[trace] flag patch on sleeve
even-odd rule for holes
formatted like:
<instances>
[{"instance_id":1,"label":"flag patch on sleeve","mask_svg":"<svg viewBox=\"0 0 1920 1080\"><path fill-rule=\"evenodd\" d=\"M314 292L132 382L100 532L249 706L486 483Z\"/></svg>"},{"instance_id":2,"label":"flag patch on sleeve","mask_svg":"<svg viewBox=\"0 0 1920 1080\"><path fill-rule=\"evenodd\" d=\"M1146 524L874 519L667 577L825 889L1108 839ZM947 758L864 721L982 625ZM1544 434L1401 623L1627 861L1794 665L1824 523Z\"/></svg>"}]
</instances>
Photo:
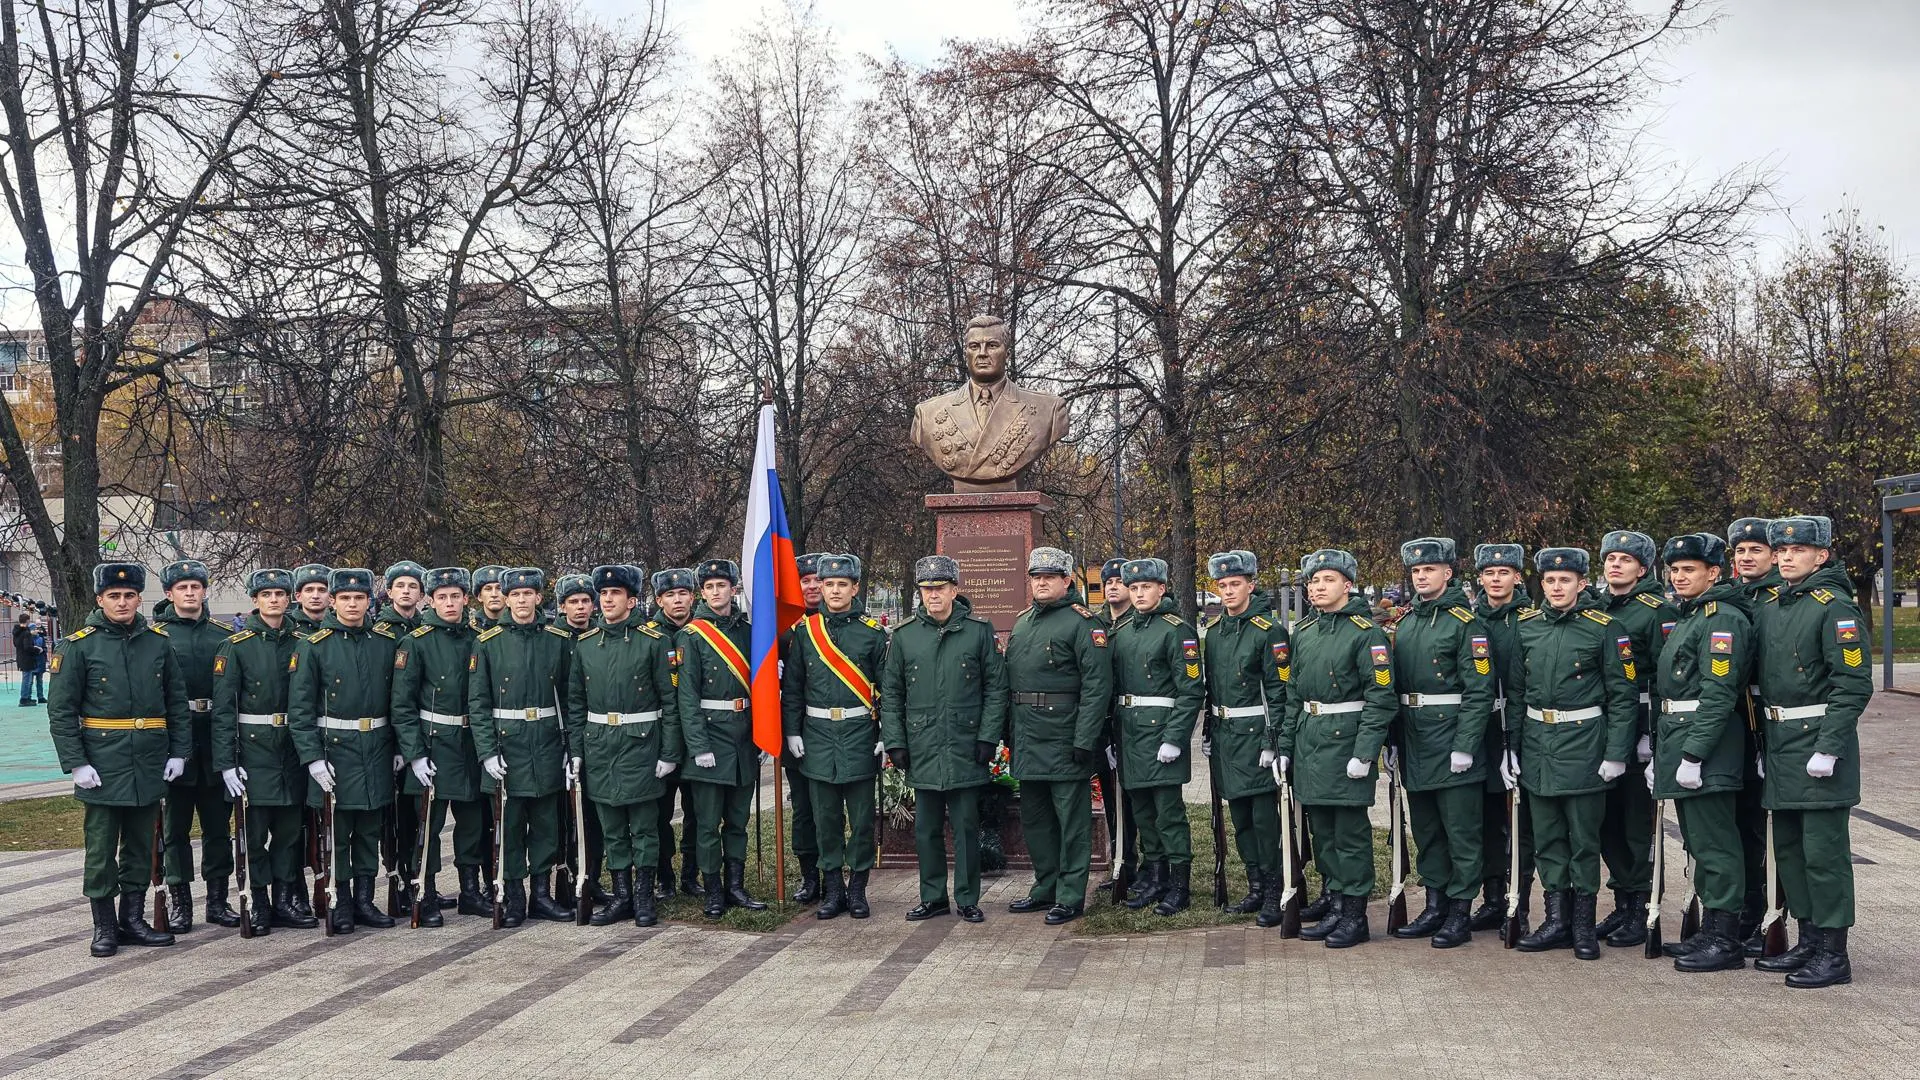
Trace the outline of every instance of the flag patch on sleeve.
<instances>
[{"instance_id":1,"label":"flag patch on sleeve","mask_svg":"<svg viewBox=\"0 0 1920 1080\"><path fill-rule=\"evenodd\" d=\"M1470 641L1472 655L1476 658L1487 658L1490 654L1489 639L1483 636L1473 636Z\"/></svg>"},{"instance_id":2,"label":"flag patch on sleeve","mask_svg":"<svg viewBox=\"0 0 1920 1080\"><path fill-rule=\"evenodd\" d=\"M1107 644L1107 634L1105 630L1098 627L1091 629L1092 641L1095 646L1104 648Z\"/></svg>"},{"instance_id":3,"label":"flag patch on sleeve","mask_svg":"<svg viewBox=\"0 0 1920 1080\"><path fill-rule=\"evenodd\" d=\"M1729 654L1733 652L1733 640L1734 636L1732 632L1713 632L1710 636L1710 652Z\"/></svg>"},{"instance_id":4,"label":"flag patch on sleeve","mask_svg":"<svg viewBox=\"0 0 1920 1080\"><path fill-rule=\"evenodd\" d=\"M1837 641L1844 643L1858 640L1859 634L1856 620L1845 619L1836 621L1835 626Z\"/></svg>"},{"instance_id":5,"label":"flag patch on sleeve","mask_svg":"<svg viewBox=\"0 0 1920 1080\"><path fill-rule=\"evenodd\" d=\"M1625 635L1615 639L1619 657L1623 661L1631 661L1633 657L1631 639Z\"/></svg>"},{"instance_id":6,"label":"flag patch on sleeve","mask_svg":"<svg viewBox=\"0 0 1920 1080\"><path fill-rule=\"evenodd\" d=\"M1676 624L1672 621L1664 621L1660 624L1663 640L1670 635Z\"/></svg>"},{"instance_id":7,"label":"flag patch on sleeve","mask_svg":"<svg viewBox=\"0 0 1920 1080\"><path fill-rule=\"evenodd\" d=\"M1372 645L1370 649L1373 667L1386 667L1389 663L1389 651L1386 645Z\"/></svg>"},{"instance_id":8,"label":"flag patch on sleeve","mask_svg":"<svg viewBox=\"0 0 1920 1080\"><path fill-rule=\"evenodd\" d=\"M1197 640L1187 639L1181 642L1184 659L1190 661L1197 660L1199 656L1199 648Z\"/></svg>"}]
</instances>

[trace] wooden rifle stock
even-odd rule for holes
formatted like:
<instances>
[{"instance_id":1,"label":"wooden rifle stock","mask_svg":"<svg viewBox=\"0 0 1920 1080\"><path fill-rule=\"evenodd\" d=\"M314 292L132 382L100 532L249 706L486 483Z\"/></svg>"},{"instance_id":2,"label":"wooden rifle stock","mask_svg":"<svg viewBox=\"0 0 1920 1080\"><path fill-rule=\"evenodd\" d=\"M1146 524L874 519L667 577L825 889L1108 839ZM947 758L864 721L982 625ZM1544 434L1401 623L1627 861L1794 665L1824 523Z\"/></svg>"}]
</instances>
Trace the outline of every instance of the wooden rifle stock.
<instances>
[{"instance_id":1,"label":"wooden rifle stock","mask_svg":"<svg viewBox=\"0 0 1920 1080\"><path fill-rule=\"evenodd\" d=\"M153 891L151 925L157 930L165 932L168 926L168 916L164 869L164 835L163 824L166 818L166 801L164 797L159 801L159 811L156 817L153 832L153 854L150 877L150 881Z\"/></svg>"},{"instance_id":2,"label":"wooden rifle stock","mask_svg":"<svg viewBox=\"0 0 1920 1080\"><path fill-rule=\"evenodd\" d=\"M1302 894L1305 888L1303 868L1296 837L1294 797L1290 781L1281 773L1279 792L1282 839L1282 884L1280 933L1282 938L1298 938L1301 927Z\"/></svg>"},{"instance_id":3,"label":"wooden rifle stock","mask_svg":"<svg viewBox=\"0 0 1920 1080\"><path fill-rule=\"evenodd\" d=\"M413 865L413 879L409 884L410 909L409 927L418 929L421 925L422 907L424 896L421 879L425 872L430 834L430 815L434 794L434 787L430 776L421 794L416 835L415 859Z\"/></svg>"},{"instance_id":4,"label":"wooden rifle stock","mask_svg":"<svg viewBox=\"0 0 1920 1080\"><path fill-rule=\"evenodd\" d=\"M234 826L232 840L234 851L235 877L238 896L239 931L242 939L251 939L254 935L250 913L250 897L247 855L248 845L246 811L247 798L243 787L240 799L234 803Z\"/></svg>"}]
</instances>

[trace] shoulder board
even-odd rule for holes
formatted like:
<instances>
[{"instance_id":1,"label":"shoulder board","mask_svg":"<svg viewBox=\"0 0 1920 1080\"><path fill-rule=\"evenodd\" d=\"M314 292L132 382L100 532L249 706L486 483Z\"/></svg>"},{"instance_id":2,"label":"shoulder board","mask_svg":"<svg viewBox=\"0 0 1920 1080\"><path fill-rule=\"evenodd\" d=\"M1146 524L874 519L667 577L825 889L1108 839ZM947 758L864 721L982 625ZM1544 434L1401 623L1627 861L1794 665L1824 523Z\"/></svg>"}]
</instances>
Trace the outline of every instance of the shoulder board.
<instances>
[{"instance_id":1,"label":"shoulder board","mask_svg":"<svg viewBox=\"0 0 1920 1080\"><path fill-rule=\"evenodd\" d=\"M1162 619L1171 625L1180 626L1184 625L1183 620L1177 615L1170 613L1163 613Z\"/></svg>"},{"instance_id":2,"label":"shoulder board","mask_svg":"<svg viewBox=\"0 0 1920 1080\"><path fill-rule=\"evenodd\" d=\"M332 632L331 628L321 628L316 630L308 636L306 640L310 643L316 643L328 637Z\"/></svg>"},{"instance_id":3,"label":"shoulder board","mask_svg":"<svg viewBox=\"0 0 1920 1080\"><path fill-rule=\"evenodd\" d=\"M169 636L168 631L163 627L157 624L150 624L147 629L161 636Z\"/></svg>"},{"instance_id":4,"label":"shoulder board","mask_svg":"<svg viewBox=\"0 0 1920 1080\"><path fill-rule=\"evenodd\" d=\"M1646 593L1641 593L1636 596L1637 601L1648 607L1657 609L1662 606L1663 601L1653 595Z\"/></svg>"},{"instance_id":5,"label":"shoulder board","mask_svg":"<svg viewBox=\"0 0 1920 1080\"><path fill-rule=\"evenodd\" d=\"M1349 618L1353 624L1362 629L1371 629L1375 627L1374 621L1367 617L1355 615L1350 615Z\"/></svg>"},{"instance_id":6,"label":"shoulder board","mask_svg":"<svg viewBox=\"0 0 1920 1080\"><path fill-rule=\"evenodd\" d=\"M246 629L231 635L226 639L230 643L238 643L249 639L255 636L255 631L251 629Z\"/></svg>"},{"instance_id":7,"label":"shoulder board","mask_svg":"<svg viewBox=\"0 0 1920 1080\"><path fill-rule=\"evenodd\" d=\"M984 624L991 628L994 624L990 618L976 614L970 612L967 617L971 620ZM919 617L916 614L915 618Z\"/></svg>"},{"instance_id":8,"label":"shoulder board","mask_svg":"<svg viewBox=\"0 0 1920 1080\"><path fill-rule=\"evenodd\" d=\"M1474 613L1470 610L1461 606L1453 606L1448 609L1450 614L1463 623L1469 623L1475 618Z\"/></svg>"},{"instance_id":9,"label":"shoulder board","mask_svg":"<svg viewBox=\"0 0 1920 1080\"><path fill-rule=\"evenodd\" d=\"M96 627L90 626L83 626L82 628L67 636L65 640L70 641L77 641L82 639L95 632Z\"/></svg>"},{"instance_id":10,"label":"shoulder board","mask_svg":"<svg viewBox=\"0 0 1920 1080\"><path fill-rule=\"evenodd\" d=\"M482 642L487 641L502 633L504 629L503 627L496 625L480 632L477 636L476 640Z\"/></svg>"},{"instance_id":11,"label":"shoulder board","mask_svg":"<svg viewBox=\"0 0 1920 1080\"><path fill-rule=\"evenodd\" d=\"M1089 619L1093 619L1097 618L1094 612L1087 607L1080 604L1076 603L1071 605L1073 610L1085 618Z\"/></svg>"},{"instance_id":12,"label":"shoulder board","mask_svg":"<svg viewBox=\"0 0 1920 1080\"><path fill-rule=\"evenodd\" d=\"M604 628L600 626L593 626L586 631L580 634L578 640L582 640L600 634Z\"/></svg>"},{"instance_id":13,"label":"shoulder board","mask_svg":"<svg viewBox=\"0 0 1920 1080\"><path fill-rule=\"evenodd\" d=\"M1711 617L1717 613L1718 605L1718 601L1709 601L1704 608L1704 614Z\"/></svg>"},{"instance_id":14,"label":"shoulder board","mask_svg":"<svg viewBox=\"0 0 1920 1080\"><path fill-rule=\"evenodd\" d=\"M542 628L551 634L572 640L573 636L570 632L552 625L548 625Z\"/></svg>"},{"instance_id":15,"label":"shoulder board","mask_svg":"<svg viewBox=\"0 0 1920 1080\"><path fill-rule=\"evenodd\" d=\"M423 625L410 632L410 637L417 638L423 637L431 633L434 628L432 625Z\"/></svg>"},{"instance_id":16,"label":"shoulder board","mask_svg":"<svg viewBox=\"0 0 1920 1080\"><path fill-rule=\"evenodd\" d=\"M870 617L862 616L861 620L865 625L877 630L883 629L880 623L876 620Z\"/></svg>"},{"instance_id":17,"label":"shoulder board","mask_svg":"<svg viewBox=\"0 0 1920 1080\"><path fill-rule=\"evenodd\" d=\"M1610 616L1605 613L1593 610L1586 610L1579 613L1584 617L1600 625L1608 625L1613 621Z\"/></svg>"},{"instance_id":18,"label":"shoulder board","mask_svg":"<svg viewBox=\"0 0 1920 1080\"><path fill-rule=\"evenodd\" d=\"M387 638L392 639L397 638L397 634L391 628L392 624L384 623L376 623L372 628L373 632Z\"/></svg>"},{"instance_id":19,"label":"shoulder board","mask_svg":"<svg viewBox=\"0 0 1920 1080\"><path fill-rule=\"evenodd\" d=\"M1272 629L1274 624L1262 616L1255 615L1248 620L1253 626L1260 630L1265 631ZM1214 622L1219 621L1216 616Z\"/></svg>"},{"instance_id":20,"label":"shoulder board","mask_svg":"<svg viewBox=\"0 0 1920 1080\"><path fill-rule=\"evenodd\" d=\"M1516 617L1516 621L1526 621L1531 619L1538 618L1541 614L1541 610L1536 607L1528 607L1521 610Z\"/></svg>"},{"instance_id":21,"label":"shoulder board","mask_svg":"<svg viewBox=\"0 0 1920 1080\"><path fill-rule=\"evenodd\" d=\"M642 624L638 629L641 633L652 638L659 639L664 639L665 635L650 623ZM597 633L601 628L596 627L591 633Z\"/></svg>"},{"instance_id":22,"label":"shoulder board","mask_svg":"<svg viewBox=\"0 0 1920 1080\"><path fill-rule=\"evenodd\" d=\"M1809 594L1812 598L1823 605L1829 604L1834 597L1833 593L1824 589L1814 589Z\"/></svg>"},{"instance_id":23,"label":"shoulder board","mask_svg":"<svg viewBox=\"0 0 1920 1080\"><path fill-rule=\"evenodd\" d=\"M1780 587L1776 586L1769 586L1766 592L1766 602L1777 601L1780 593Z\"/></svg>"}]
</instances>

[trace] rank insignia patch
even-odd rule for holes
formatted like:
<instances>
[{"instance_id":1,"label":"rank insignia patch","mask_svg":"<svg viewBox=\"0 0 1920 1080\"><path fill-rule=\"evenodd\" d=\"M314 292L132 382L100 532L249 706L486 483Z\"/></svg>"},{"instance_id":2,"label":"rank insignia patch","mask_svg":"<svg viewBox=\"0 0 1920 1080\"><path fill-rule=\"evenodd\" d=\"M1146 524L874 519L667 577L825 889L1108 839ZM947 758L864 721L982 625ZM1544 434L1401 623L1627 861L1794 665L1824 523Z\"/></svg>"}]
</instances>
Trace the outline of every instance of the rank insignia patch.
<instances>
[{"instance_id":1,"label":"rank insignia patch","mask_svg":"<svg viewBox=\"0 0 1920 1080\"><path fill-rule=\"evenodd\" d=\"M1862 666L1864 659L1863 650L1857 646L1852 648L1843 648L1842 653L1843 661L1847 666L1856 668Z\"/></svg>"},{"instance_id":2,"label":"rank insignia patch","mask_svg":"<svg viewBox=\"0 0 1920 1080\"><path fill-rule=\"evenodd\" d=\"M405 668L407 660L407 652L403 650L394 652L394 669L400 670Z\"/></svg>"},{"instance_id":3,"label":"rank insignia patch","mask_svg":"<svg viewBox=\"0 0 1920 1080\"><path fill-rule=\"evenodd\" d=\"M1105 630L1100 628L1093 628L1091 632L1093 644L1097 647L1106 647L1107 643L1107 634Z\"/></svg>"},{"instance_id":4,"label":"rank insignia patch","mask_svg":"<svg viewBox=\"0 0 1920 1080\"><path fill-rule=\"evenodd\" d=\"M1383 668L1389 665L1389 651L1387 646L1381 645L1372 645L1370 649L1373 666Z\"/></svg>"},{"instance_id":5,"label":"rank insignia patch","mask_svg":"<svg viewBox=\"0 0 1920 1080\"><path fill-rule=\"evenodd\" d=\"M1389 671L1384 668L1375 669L1374 676L1374 680L1377 685L1384 686L1391 686L1391 676Z\"/></svg>"},{"instance_id":6,"label":"rank insignia patch","mask_svg":"<svg viewBox=\"0 0 1920 1080\"><path fill-rule=\"evenodd\" d=\"M1190 679L1198 679L1200 674L1200 669L1198 663L1189 663L1185 666L1186 676Z\"/></svg>"},{"instance_id":7,"label":"rank insignia patch","mask_svg":"<svg viewBox=\"0 0 1920 1080\"><path fill-rule=\"evenodd\" d=\"M1470 642L1472 655L1476 658L1487 658L1490 654L1490 650L1488 638L1481 636L1474 636Z\"/></svg>"},{"instance_id":8,"label":"rank insignia patch","mask_svg":"<svg viewBox=\"0 0 1920 1080\"><path fill-rule=\"evenodd\" d=\"M470 654L468 668L469 672L477 671L477 654Z\"/></svg>"},{"instance_id":9,"label":"rank insignia patch","mask_svg":"<svg viewBox=\"0 0 1920 1080\"><path fill-rule=\"evenodd\" d=\"M1490 674L1490 660L1476 658L1474 661L1474 667L1477 674L1484 676Z\"/></svg>"},{"instance_id":10,"label":"rank insignia patch","mask_svg":"<svg viewBox=\"0 0 1920 1080\"><path fill-rule=\"evenodd\" d=\"M293 672L297 671L298 659L298 653L290 655L288 667L288 672Z\"/></svg>"},{"instance_id":11,"label":"rank insignia patch","mask_svg":"<svg viewBox=\"0 0 1920 1080\"><path fill-rule=\"evenodd\" d=\"M1198 659L1199 653L1199 646L1196 640L1189 639L1182 641L1181 645L1184 659L1191 661Z\"/></svg>"},{"instance_id":12,"label":"rank insignia patch","mask_svg":"<svg viewBox=\"0 0 1920 1080\"><path fill-rule=\"evenodd\" d=\"M1729 632L1713 632L1710 636L1710 651L1714 653L1730 654L1733 650L1733 634Z\"/></svg>"},{"instance_id":13,"label":"rank insignia patch","mask_svg":"<svg viewBox=\"0 0 1920 1080\"><path fill-rule=\"evenodd\" d=\"M1835 624L1836 636L1838 641L1844 643L1858 640L1859 634L1856 620L1846 619L1848 620L1837 620Z\"/></svg>"},{"instance_id":14,"label":"rank insignia patch","mask_svg":"<svg viewBox=\"0 0 1920 1080\"><path fill-rule=\"evenodd\" d=\"M1727 678L1731 672L1731 659L1715 657L1710 660L1710 666L1713 676L1719 678Z\"/></svg>"},{"instance_id":15,"label":"rank insignia patch","mask_svg":"<svg viewBox=\"0 0 1920 1080\"><path fill-rule=\"evenodd\" d=\"M52 657L49 663L49 674L58 674L60 670L63 658L61 654L55 653Z\"/></svg>"}]
</instances>

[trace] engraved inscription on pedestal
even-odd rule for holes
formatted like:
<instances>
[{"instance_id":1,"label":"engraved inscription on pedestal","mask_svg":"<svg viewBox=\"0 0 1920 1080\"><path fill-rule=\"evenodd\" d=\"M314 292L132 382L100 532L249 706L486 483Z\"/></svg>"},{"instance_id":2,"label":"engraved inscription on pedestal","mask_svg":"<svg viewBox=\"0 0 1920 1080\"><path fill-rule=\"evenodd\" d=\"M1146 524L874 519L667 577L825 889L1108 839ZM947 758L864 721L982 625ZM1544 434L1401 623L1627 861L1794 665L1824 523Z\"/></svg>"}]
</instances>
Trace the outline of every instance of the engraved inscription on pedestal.
<instances>
[{"instance_id":1,"label":"engraved inscription on pedestal","mask_svg":"<svg viewBox=\"0 0 1920 1080\"><path fill-rule=\"evenodd\" d=\"M942 553L954 558L960 567L963 587L975 614L993 620L997 627L1011 628L1012 621L1028 604L1024 577L1025 563L1028 553L1025 536L968 536L956 538Z\"/></svg>"}]
</instances>

